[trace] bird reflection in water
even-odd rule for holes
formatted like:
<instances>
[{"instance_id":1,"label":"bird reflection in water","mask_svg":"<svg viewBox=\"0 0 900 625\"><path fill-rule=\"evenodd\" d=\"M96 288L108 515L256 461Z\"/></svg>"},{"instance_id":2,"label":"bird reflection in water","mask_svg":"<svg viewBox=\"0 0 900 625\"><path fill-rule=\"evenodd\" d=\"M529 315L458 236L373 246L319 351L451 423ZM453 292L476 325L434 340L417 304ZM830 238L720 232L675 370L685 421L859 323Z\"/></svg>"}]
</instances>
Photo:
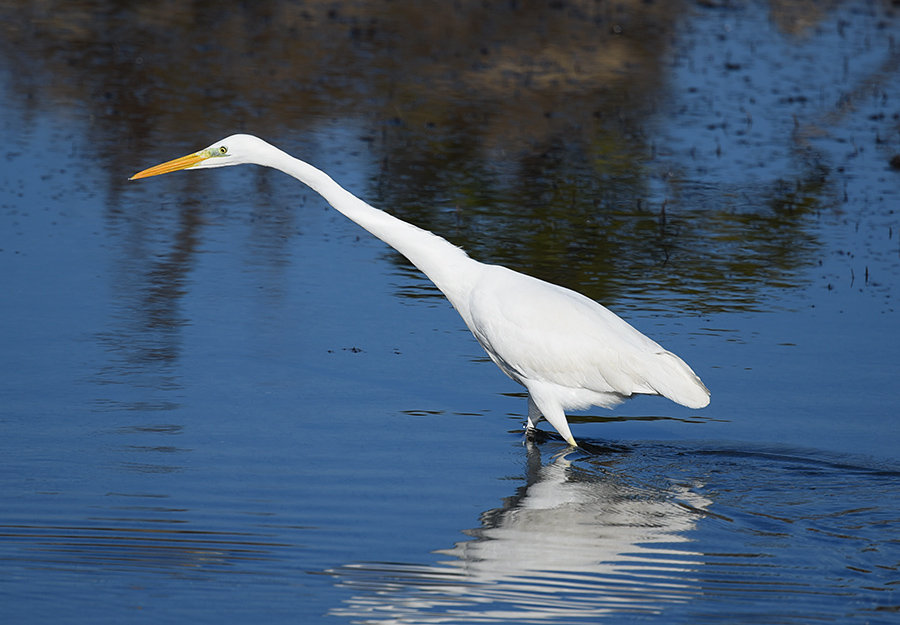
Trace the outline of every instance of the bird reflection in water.
<instances>
[{"instance_id":1,"label":"bird reflection in water","mask_svg":"<svg viewBox=\"0 0 900 625\"><path fill-rule=\"evenodd\" d=\"M692 581L693 573L702 563L701 554L688 550L689 535L711 501L697 494L695 485L653 487L638 483L607 468L629 450L608 451L597 456L574 450L562 451L544 465L537 445L527 441L526 484L502 506L481 515L481 527L465 532L473 538L439 553L452 558L436 565L350 564L327 572L356 594L331 613L371 622L547 622L595 619L605 613L657 614L667 605L689 601L700 590Z\"/></svg>"}]
</instances>

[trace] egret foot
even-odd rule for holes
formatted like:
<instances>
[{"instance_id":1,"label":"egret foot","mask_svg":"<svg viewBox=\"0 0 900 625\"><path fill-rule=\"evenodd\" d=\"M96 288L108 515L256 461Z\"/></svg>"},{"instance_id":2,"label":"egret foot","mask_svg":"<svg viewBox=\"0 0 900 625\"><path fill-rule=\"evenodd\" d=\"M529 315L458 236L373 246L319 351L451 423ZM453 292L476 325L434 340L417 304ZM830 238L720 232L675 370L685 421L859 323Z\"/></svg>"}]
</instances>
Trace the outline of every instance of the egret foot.
<instances>
[{"instance_id":1,"label":"egret foot","mask_svg":"<svg viewBox=\"0 0 900 625\"><path fill-rule=\"evenodd\" d=\"M551 434L535 427L526 427L526 438L529 442L541 444L552 438ZM563 439L572 447L580 447L571 436L567 439Z\"/></svg>"}]
</instances>

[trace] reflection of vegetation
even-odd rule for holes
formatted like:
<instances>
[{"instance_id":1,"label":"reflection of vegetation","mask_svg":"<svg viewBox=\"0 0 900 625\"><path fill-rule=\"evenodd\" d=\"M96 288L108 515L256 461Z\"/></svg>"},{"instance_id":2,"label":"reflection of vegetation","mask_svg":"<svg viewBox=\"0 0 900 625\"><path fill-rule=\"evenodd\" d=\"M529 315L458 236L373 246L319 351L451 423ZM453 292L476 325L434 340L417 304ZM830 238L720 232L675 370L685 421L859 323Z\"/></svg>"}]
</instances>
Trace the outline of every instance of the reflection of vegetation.
<instances>
[{"instance_id":1,"label":"reflection of vegetation","mask_svg":"<svg viewBox=\"0 0 900 625\"><path fill-rule=\"evenodd\" d=\"M324 121L353 122L382 168L368 200L460 244L479 259L498 262L580 290L606 302L629 298L645 308L651 292L661 307L725 308L752 306L761 288L790 286L815 246L806 221L827 195L827 172L816 172L794 185L774 184L765 203L752 200L738 207L725 189L690 189L690 182L671 177L658 185L652 147L644 132L649 117L665 100L673 30L694 6L685 2L649 3L639 0L609 3L580 0L546 3L423 3L401 0L390 2L264 2L227 5L217 2L150 3L4 2L0 51L8 65L31 68L9 78L20 107L74 105L93 120L91 142L108 166L114 197L126 175L148 162L138 154L147 145L196 147L237 129L272 138L299 156L298 137ZM124 159L120 153L123 141L133 149Z\"/></svg>"},{"instance_id":2,"label":"reflection of vegetation","mask_svg":"<svg viewBox=\"0 0 900 625\"><path fill-rule=\"evenodd\" d=\"M639 152L628 153L614 146L630 145L627 141L598 139L591 147L597 152L588 155L563 146L521 159L517 173L505 177L495 162L477 161L477 149L471 157L435 151L408 155L401 164L389 165L379 184L378 201L400 216L446 236L480 259L503 264L579 290L605 303L619 299L644 310L686 308L698 310L756 309L761 291L797 287L798 272L809 264L818 246L809 222L829 198L828 173L818 167L793 184L778 180L741 205L721 189L691 189L689 181L670 180L668 184L678 197L677 203L647 200L653 194L648 184L649 159Z\"/></svg>"},{"instance_id":3,"label":"reflection of vegetation","mask_svg":"<svg viewBox=\"0 0 900 625\"><path fill-rule=\"evenodd\" d=\"M683 305L697 305L702 298L701 310L756 309L761 292L771 289L797 288L799 270L808 265L819 245L815 236L810 230L810 218L823 209L823 198L828 198L827 179L820 170L814 169L807 177L792 184L777 180L768 190L761 188L756 199L760 203L748 207L733 205L723 197L697 198L702 209L693 211L678 224L682 230L677 240L665 243L678 249L679 258L691 268L689 281L680 288L671 282L672 276L659 273L660 288L684 300Z\"/></svg>"}]
</instances>

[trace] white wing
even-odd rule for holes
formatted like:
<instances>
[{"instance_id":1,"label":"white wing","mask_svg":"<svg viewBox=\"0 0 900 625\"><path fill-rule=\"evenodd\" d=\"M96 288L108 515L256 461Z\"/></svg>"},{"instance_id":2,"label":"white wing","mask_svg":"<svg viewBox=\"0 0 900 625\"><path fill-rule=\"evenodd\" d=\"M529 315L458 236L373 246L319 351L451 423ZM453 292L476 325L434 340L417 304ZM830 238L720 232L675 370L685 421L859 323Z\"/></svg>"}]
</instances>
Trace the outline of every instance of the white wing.
<instances>
[{"instance_id":1,"label":"white wing","mask_svg":"<svg viewBox=\"0 0 900 625\"><path fill-rule=\"evenodd\" d=\"M470 328L489 354L506 373L523 384L528 380L625 397L638 393L660 394L689 407L698 408L708 404L708 392L695 374L681 359L667 351L601 305L578 293L498 266L487 266L469 298Z\"/></svg>"}]
</instances>

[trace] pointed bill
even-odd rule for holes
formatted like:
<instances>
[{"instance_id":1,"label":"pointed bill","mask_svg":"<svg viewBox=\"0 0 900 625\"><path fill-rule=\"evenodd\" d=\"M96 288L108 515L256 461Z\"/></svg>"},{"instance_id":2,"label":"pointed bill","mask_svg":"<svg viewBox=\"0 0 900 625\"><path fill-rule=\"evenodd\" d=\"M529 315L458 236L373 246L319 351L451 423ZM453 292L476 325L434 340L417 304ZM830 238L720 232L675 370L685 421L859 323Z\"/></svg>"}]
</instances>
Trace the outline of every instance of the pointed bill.
<instances>
[{"instance_id":1,"label":"pointed bill","mask_svg":"<svg viewBox=\"0 0 900 625\"><path fill-rule=\"evenodd\" d=\"M209 158L209 154L204 150L148 168L130 177L129 180L133 180L172 172L185 169L192 167Z\"/></svg>"}]
</instances>

